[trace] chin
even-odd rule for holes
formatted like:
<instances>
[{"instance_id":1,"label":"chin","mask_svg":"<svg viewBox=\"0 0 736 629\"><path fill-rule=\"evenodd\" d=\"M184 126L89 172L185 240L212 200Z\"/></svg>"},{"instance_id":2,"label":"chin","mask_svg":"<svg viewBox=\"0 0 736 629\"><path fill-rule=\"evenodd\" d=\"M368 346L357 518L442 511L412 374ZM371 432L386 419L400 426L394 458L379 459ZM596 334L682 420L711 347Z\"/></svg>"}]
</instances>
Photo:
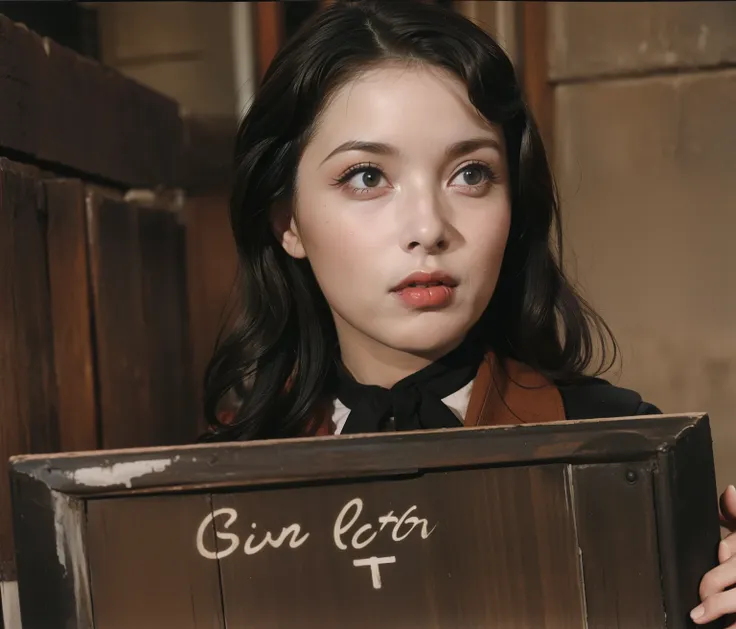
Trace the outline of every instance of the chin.
<instances>
[{"instance_id":1,"label":"chin","mask_svg":"<svg viewBox=\"0 0 736 629\"><path fill-rule=\"evenodd\" d=\"M465 326L450 326L446 325L437 325L428 329L424 326L417 326L417 330L410 330L391 339L391 345L398 350L413 354L420 355L440 356L452 350L462 342L468 330Z\"/></svg>"}]
</instances>

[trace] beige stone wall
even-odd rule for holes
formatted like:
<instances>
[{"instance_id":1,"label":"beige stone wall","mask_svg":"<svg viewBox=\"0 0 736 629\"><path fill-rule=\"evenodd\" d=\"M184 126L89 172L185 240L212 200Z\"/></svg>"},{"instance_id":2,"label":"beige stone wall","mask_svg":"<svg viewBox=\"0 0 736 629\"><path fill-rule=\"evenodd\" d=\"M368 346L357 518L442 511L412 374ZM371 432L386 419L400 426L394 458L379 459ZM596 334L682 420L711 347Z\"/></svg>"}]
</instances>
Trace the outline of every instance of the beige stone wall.
<instances>
[{"instance_id":1,"label":"beige stone wall","mask_svg":"<svg viewBox=\"0 0 736 629\"><path fill-rule=\"evenodd\" d=\"M181 102L186 109L194 113L211 116L233 116L237 109L238 97L235 77L232 2L101 2L97 4L100 17L100 34L103 61L130 77Z\"/></svg>"},{"instance_id":2,"label":"beige stone wall","mask_svg":"<svg viewBox=\"0 0 736 629\"><path fill-rule=\"evenodd\" d=\"M711 413L719 484L736 481L736 176L736 2L660 3L556 3L550 6L549 35L550 75L555 83L555 165L566 223L568 260L585 293L613 328L623 348L622 370L610 377L619 384L636 389L666 412L705 411Z\"/></svg>"}]
</instances>

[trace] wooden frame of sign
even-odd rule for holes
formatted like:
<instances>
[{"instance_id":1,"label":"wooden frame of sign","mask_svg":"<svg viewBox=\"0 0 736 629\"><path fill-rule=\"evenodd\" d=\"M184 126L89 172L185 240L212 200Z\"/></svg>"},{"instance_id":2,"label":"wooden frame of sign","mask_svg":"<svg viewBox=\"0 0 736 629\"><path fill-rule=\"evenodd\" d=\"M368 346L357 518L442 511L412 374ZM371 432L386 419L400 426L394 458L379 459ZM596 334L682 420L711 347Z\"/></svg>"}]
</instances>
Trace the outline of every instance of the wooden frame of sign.
<instances>
[{"instance_id":1,"label":"wooden frame of sign","mask_svg":"<svg viewBox=\"0 0 736 629\"><path fill-rule=\"evenodd\" d=\"M698 581L716 562L719 527L710 430L707 415L674 415L519 426L51 455L17 457L10 461L23 629L108 629L337 628L576 628L623 627L676 629L691 626L687 611L698 602Z\"/></svg>"}]
</instances>

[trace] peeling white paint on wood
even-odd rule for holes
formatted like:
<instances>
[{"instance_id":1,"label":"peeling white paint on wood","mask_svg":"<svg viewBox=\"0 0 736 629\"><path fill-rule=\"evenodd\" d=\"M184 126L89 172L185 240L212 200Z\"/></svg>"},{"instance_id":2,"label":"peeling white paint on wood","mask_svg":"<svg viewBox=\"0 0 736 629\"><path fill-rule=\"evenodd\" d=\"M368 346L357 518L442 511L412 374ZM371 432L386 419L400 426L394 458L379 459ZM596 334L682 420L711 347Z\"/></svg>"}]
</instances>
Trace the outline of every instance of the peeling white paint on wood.
<instances>
[{"instance_id":1,"label":"peeling white paint on wood","mask_svg":"<svg viewBox=\"0 0 736 629\"><path fill-rule=\"evenodd\" d=\"M148 460L118 463L108 466L98 466L78 469L65 474L76 483L90 487L108 487L118 485L123 485L128 488L132 487L132 479L141 477L151 474L162 472L172 465L173 459L164 459Z\"/></svg>"},{"instance_id":2,"label":"peeling white paint on wood","mask_svg":"<svg viewBox=\"0 0 736 629\"><path fill-rule=\"evenodd\" d=\"M18 590L18 585L16 581L9 581L5 582L0 582L0 599L2 602L3 625L5 629L22 629L21 622L20 608Z\"/></svg>"},{"instance_id":3,"label":"peeling white paint on wood","mask_svg":"<svg viewBox=\"0 0 736 629\"><path fill-rule=\"evenodd\" d=\"M90 602L88 597L89 585L87 566L83 536L84 518L84 508L81 502L74 501L64 494L57 492L52 492L57 557L65 573L72 578L76 607L76 617L80 619L93 617Z\"/></svg>"},{"instance_id":4,"label":"peeling white paint on wood","mask_svg":"<svg viewBox=\"0 0 736 629\"><path fill-rule=\"evenodd\" d=\"M584 561L582 549L580 545L579 535L578 516L575 507L577 503L575 495L574 472L574 466L568 463L565 467L565 504L566 512L570 515L573 526L575 547L577 552L578 563L577 567L579 581L581 585L579 592L580 596L581 616L584 621L584 625L583 629L588 629L588 613L585 584Z\"/></svg>"}]
</instances>

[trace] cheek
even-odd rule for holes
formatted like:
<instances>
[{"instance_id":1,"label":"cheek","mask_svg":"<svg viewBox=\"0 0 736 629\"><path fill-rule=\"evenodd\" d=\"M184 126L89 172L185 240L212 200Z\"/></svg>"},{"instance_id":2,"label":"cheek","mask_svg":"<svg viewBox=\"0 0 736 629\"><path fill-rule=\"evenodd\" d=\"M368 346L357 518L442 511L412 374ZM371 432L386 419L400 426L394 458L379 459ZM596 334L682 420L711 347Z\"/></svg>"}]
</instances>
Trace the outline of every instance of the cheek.
<instances>
[{"instance_id":1,"label":"cheek","mask_svg":"<svg viewBox=\"0 0 736 629\"><path fill-rule=\"evenodd\" d=\"M475 220L470 228L466 242L469 246L469 257L467 261L469 267L471 283L471 297L472 309L480 311L484 310L494 293L503 259L510 229L510 211L503 210L481 220Z\"/></svg>"},{"instance_id":2,"label":"cheek","mask_svg":"<svg viewBox=\"0 0 736 629\"><path fill-rule=\"evenodd\" d=\"M502 261L510 230L510 211L508 207L502 207L497 209L488 216L477 219L468 228L468 244L472 244L471 248L477 265L481 265L490 271L496 267L500 267Z\"/></svg>"},{"instance_id":3,"label":"cheek","mask_svg":"<svg viewBox=\"0 0 736 629\"><path fill-rule=\"evenodd\" d=\"M309 221L304 221L300 226L299 230L306 253L313 266L330 267L334 274L342 269L352 269L357 266L364 265L367 257L376 249L374 231L360 226L342 216L337 215L331 218L315 217Z\"/></svg>"},{"instance_id":4,"label":"cheek","mask_svg":"<svg viewBox=\"0 0 736 629\"><path fill-rule=\"evenodd\" d=\"M376 259L376 253L379 249L376 240L376 232L367 225L360 226L348 216L335 211L329 219L324 213L303 216L299 229L306 254L321 290L332 307L341 310L348 309L359 303L364 303L379 279L371 262Z\"/></svg>"}]
</instances>

